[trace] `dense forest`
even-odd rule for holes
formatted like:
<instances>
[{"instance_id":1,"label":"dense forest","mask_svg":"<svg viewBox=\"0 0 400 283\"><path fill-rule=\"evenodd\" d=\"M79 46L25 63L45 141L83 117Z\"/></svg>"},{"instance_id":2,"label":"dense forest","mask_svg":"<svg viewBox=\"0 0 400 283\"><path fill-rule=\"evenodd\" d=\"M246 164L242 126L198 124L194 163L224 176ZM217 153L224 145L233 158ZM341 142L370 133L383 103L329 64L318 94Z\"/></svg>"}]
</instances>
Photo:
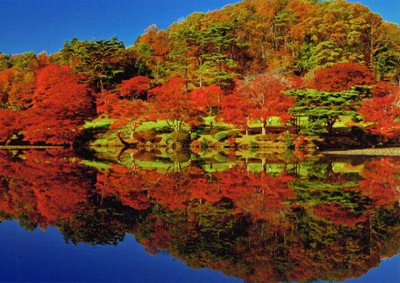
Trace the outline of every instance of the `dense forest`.
<instances>
[{"instance_id":1,"label":"dense forest","mask_svg":"<svg viewBox=\"0 0 400 283\"><path fill-rule=\"evenodd\" d=\"M89 121L110 121L102 129L136 141L155 142L164 141L166 132L172 142L181 143L187 140L196 146L204 142L205 133L225 146L237 146L240 135L259 134L252 141L256 143L270 139L269 133L274 132L289 146L299 146L317 141L327 141L336 136L352 136L351 140L342 144L357 146L394 144L400 131L399 109L400 61L400 29L397 24L385 22L380 16L360 4L349 3L344 0L325 1L309 0L245 0L208 13L195 13L163 30L151 25L136 41L134 45L127 47L116 38L96 40L80 40L76 38L66 41L60 51L51 55L29 53L13 55L0 54L0 142L4 144L72 144L89 133L83 126ZM162 130L146 127L139 131L139 126L152 121L164 122L166 126ZM215 131L212 124L223 123L231 126Z\"/></svg>"}]
</instances>

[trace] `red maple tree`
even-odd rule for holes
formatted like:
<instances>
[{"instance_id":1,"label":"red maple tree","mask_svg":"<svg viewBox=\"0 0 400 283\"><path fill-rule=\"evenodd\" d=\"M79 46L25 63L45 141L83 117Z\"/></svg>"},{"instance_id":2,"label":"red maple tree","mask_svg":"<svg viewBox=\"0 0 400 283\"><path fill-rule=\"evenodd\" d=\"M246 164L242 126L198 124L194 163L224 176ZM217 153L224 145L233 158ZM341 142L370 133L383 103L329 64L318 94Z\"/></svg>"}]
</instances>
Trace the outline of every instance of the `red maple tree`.
<instances>
[{"instance_id":1,"label":"red maple tree","mask_svg":"<svg viewBox=\"0 0 400 283\"><path fill-rule=\"evenodd\" d=\"M200 118L202 113L197 106L195 101L191 100L189 94L185 90L185 79L173 77L167 83L151 90L149 101L150 101L149 108L150 106L149 117L152 119L159 119L166 120L169 126L175 131L181 130L184 124L187 123L191 125L195 125L200 123Z\"/></svg>"},{"instance_id":2,"label":"red maple tree","mask_svg":"<svg viewBox=\"0 0 400 283\"><path fill-rule=\"evenodd\" d=\"M236 91L231 94L223 97L221 103L221 112L217 116L217 120L221 119L228 123L232 124L237 127L241 129L246 129L246 136L248 132L250 120L249 110L250 106L249 101L245 99L245 98Z\"/></svg>"},{"instance_id":3,"label":"red maple tree","mask_svg":"<svg viewBox=\"0 0 400 283\"><path fill-rule=\"evenodd\" d=\"M33 107L26 110L26 116L22 123L25 140L32 142L43 142L55 144L64 143L71 143L80 134L80 128L85 120L91 115L93 106L92 99L85 85L79 84L79 76L75 75L66 67L62 67L52 64L40 70L37 79L37 86L34 93L33 100Z\"/></svg>"},{"instance_id":4,"label":"red maple tree","mask_svg":"<svg viewBox=\"0 0 400 283\"><path fill-rule=\"evenodd\" d=\"M125 98L134 99L136 99L140 97L145 97L150 87L151 80L147 77L143 76L137 76L127 80L123 80L120 86L119 91L121 95Z\"/></svg>"},{"instance_id":5,"label":"red maple tree","mask_svg":"<svg viewBox=\"0 0 400 283\"><path fill-rule=\"evenodd\" d=\"M291 83L278 76L270 74L263 74L250 81L238 81L234 94L227 96L222 102L222 113L221 117L228 123L247 125L251 121L260 121L262 126L262 134L266 134L266 128L268 119L274 116L280 118L283 122L290 118L288 111L289 108L293 106L294 99L283 94L282 91L291 88Z\"/></svg>"},{"instance_id":6,"label":"red maple tree","mask_svg":"<svg viewBox=\"0 0 400 283\"><path fill-rule=\"evenodd\" d=\"M361 108L357 110L362 116L364 121L370 124L365 128L373 134L381 135L386 138L392 138L400 134L400 121L397 119L400 115L399 99L400 89L391 87L389 88L384 88L380 87L375 90L375 96L361 103Z\"/></svg>"},{"instance_id":7,"label":"red maple tree","mask_svg":"<svg viewBox=\"0 0 400 283\"><path fill-rule=\"evenodd\" d=\"M321 91L326 91L333 92L337 91L350 90L353 86L360 85L372 85L376 83L373 73L366 66L351 62L347 62L343 63L336 63L330 67L318 69L315 74L314 78L310 85L311 87Z\"/></svg>"},{"instance_id":8,"label":"red maple tree","mask_svg":"<svg viewBox=\"0 0 400 283\"><path fill-rule=\"evenodd\" d=\"M191 92L190 93L190 99L194 101L201 110L211 112L214 108L219 109L221 106L221 100L223 96L223 90L217 85L211 85L204 88L200 88L196 89Z\"/></svg>"}]
</instances>

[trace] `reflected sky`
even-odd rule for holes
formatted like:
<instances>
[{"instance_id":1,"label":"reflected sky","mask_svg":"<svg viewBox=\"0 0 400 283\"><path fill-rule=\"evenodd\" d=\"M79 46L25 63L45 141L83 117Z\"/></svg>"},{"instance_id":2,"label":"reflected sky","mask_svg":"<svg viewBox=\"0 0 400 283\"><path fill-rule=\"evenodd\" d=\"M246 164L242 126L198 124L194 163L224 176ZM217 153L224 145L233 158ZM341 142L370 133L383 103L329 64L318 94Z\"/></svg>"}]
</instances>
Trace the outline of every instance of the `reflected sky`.
<instances>
[{"instance_id":1,"label":"reflected sky","mask_svg":"<svg viewBox=\"0 0 400 283\"><path fill-rule=\"evenodd\" d=\"M225 276L219 272L206 269L197 270L188 268L186 264L165 253L160 253L156 256L149 255L142 246L136 242L132 236L127 236L125 240L116 246L94 246L87 244L65 244L63 237L57 229L50 227L45 231L37 229L33 232L29 232L20 227L17 221L6 221L0 224L0 237L1 241L0 252L0 281L34 281L38 282L49 281L133 282L243 282L241 280Z\"/></svg>"},{"instance_id":2,"label":"reflected sky","mask_svg":"<svg viewBox=\"0 0 400 283\"><path fill-rule=\"evenodd\" d=\"M50 227L45 231L37 229L33 232L26 231L15 221L6 221L0 224L0 236L1 240L0 255L0 281L54 281L133 282L244 282L239 279L225 276L219 272L207 269L196 270L188 268L186 264L164 252L154 256L148 254L142 246L136 242L132 236L127 236L125 240L116 246L94 246L86 244L65 244L63 237L57 229ZM373 269L360 278L347 280L344 282L353 283L382 282L390 283L400 282L400 253L392 258L383 260L379 267Z\"/></svg>"},{"instance_id":3,"label":"reflected sky","mask_svg":"<svg viewBox=\"0 0 400 283\"><path fill-rule=\"evenodd\" d=\"M379 282L394 283L400 281L400 254L398 254L391 258L386 259L382 260L380 266L371 270L366 274L360 278L346 280L346 282L351 283L362 283L360 282L367 283Z\"/></svg>"}]
</instances>

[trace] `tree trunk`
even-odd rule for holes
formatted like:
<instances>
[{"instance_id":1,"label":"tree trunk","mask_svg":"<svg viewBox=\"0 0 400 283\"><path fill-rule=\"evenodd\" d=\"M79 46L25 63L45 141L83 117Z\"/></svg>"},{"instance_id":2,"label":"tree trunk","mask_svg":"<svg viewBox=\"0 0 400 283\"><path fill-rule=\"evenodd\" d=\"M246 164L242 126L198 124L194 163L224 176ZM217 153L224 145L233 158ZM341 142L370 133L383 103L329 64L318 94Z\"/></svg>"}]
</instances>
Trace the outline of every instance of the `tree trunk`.
<instances>
[{"instance_id":1,"label":"tree trunk","mask_svg":"<svg viewBox=\"0 0 400 283\"><path fill-rule=\"evenodd\" d=\"M262 126L262 133L260 134L265 135L266 135L266 121L263 117L261 120Z\"/></svg>"},{"instance_id":2,"label":"tree trunk","mask_svg":"<svg viewBox=\"0 0 400 283\"><path fill-rule=\"evenodd\" d=\"M336 119L334 118L328 117L327 120L327 126L328 134L331 135L333 134L333 126L335 123Z\"/></svg>"},{"instance_id":3,"label":"tree trunk","mask_svg":"<svg viewBox=\"0 0 400 283\"><path fill-rule=\"evenodd\" d=\"M136 143L132 143L128 142L122 138L120 132L118 132L117 135L121 143L126 147L131 147L129 148L136 147L137 145Z\"/></svg>"},{"instance_id":4,"label":"tree trunk","mask_svg":"<svg viewBox=\"0 0 400 283\"><path fill-rule=\"evenodd\" d=\"M133 120L132 125L131 138L135 137L134 136L135 130L136 132L137 123L134 121Z\"/></svg>"},{"instance_id":5,"label":"tree trunk","mask_svg":"<svg viewBox=\"0 0 400 283\"><path fill-rule=\"evenodd\" d=\"M247 136L249 133L249 122L250 122L248 118L246 118L246 122L245 131L246 131L245 135Z\"/></svg>"},{"instance_id":6,"label":"tree trunk","mask_svg":"<svg viewBox=\"0 0 400 283\"><path fill-rule=\"evenodd\" d=\"M99 84L100 95L103 96L104 88L104 84L102 79L100 78L99 77L98 86Z\"/></svg>"}]
</instances>

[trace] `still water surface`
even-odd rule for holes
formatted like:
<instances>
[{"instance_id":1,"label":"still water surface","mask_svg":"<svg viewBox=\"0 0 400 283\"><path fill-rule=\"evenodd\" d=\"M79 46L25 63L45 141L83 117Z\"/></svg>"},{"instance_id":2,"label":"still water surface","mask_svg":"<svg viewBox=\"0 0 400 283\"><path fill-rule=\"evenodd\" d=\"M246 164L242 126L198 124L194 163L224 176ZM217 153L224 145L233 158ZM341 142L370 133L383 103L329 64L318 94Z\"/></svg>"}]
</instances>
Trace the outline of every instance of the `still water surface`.
<instances>
[{"instance_id":1,"label":"still water surface","mask_svg":"<svg viewBox=\"0 0 400 283\"><path fill-rule=\"evenodd\" d=\"M45 151L0 151L0 282L16 281L167 282L292 282L300 281L400 282L400 210L399 206L400 170L400 159L392 157L336 157L306 154L274 154L255 152L223 152L179 153L144 150L82 158L67 150L49 150Z\"/></svg>"}]
</instances>

